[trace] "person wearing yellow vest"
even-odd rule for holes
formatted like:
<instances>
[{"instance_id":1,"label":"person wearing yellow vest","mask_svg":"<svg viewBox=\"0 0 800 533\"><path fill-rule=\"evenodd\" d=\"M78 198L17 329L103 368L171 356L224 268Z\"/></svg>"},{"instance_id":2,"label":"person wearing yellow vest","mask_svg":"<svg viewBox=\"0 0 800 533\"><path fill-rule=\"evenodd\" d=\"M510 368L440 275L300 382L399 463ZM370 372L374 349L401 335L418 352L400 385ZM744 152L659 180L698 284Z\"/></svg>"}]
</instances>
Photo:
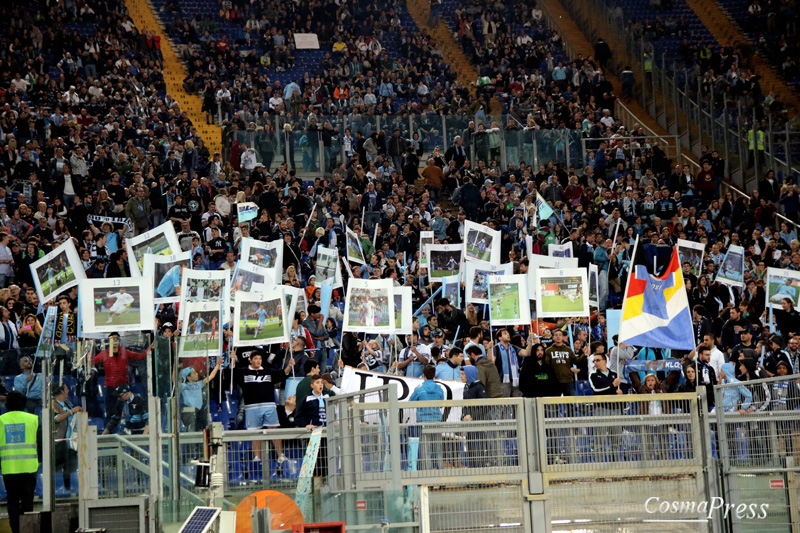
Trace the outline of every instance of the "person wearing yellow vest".
<instances>
[{"instance_id":1,"label":"person wearing yellow vest","mask_svg":"<svg viewBox=\"0 0 800 533\"><path fill-rule=\"evenodd\" d=\"M13 391L8 394L6 401L8 412L0 416L0 466L8 498L7 509L12 533L19 533L19 518L21 514L32 511L37 474L42 455L41 440L41 431L38 417L25 412L27 397L21 391Z\"/></svg>"},{"instance_id":2,"label":"person wearing yellow vest","mask_svg":"<svg viewBox=\"0 0 800 533\"><path fill-rule=\"evenodd\" d=\"M748 149L748 165L750 168L753 164L754 158L758 158L758 163L761 164L763 160L763 156L765 149L765 132L759 128L757 130L755 126L747 131Z\"/></svg>"}]
</instances>

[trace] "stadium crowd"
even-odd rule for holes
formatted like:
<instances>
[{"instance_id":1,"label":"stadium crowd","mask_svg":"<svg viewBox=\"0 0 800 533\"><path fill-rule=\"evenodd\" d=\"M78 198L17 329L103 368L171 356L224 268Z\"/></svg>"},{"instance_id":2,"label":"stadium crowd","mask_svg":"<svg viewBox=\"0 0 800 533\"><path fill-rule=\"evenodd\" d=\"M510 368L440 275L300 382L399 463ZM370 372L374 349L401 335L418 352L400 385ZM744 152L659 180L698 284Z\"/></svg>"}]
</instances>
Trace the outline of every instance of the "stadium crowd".
<instances>
[{"instance_id":1,"label":"stadium crowd","mask_svg":"<svg viewBox=\"0 0 800 533\"><path fill-rule=\"evenodd\" d=\"M173 224L183 249L192 253L193 268L232 270L238 262L242 237L284 242L282 283L303 290L309 306L292 317L291 340L286 346L235 350L240 373L260 371L252 356L262 357L277 382L293 371L319 394L319 373L332 388L340 364L428 378L432 364L438 377L462 378L476 397L575 395L577 378L597 394L689 390L718 383L728 362L741 362L734 371L737 379L800 373L798 290L770 313L766 309L766 268L800 271L800 244L794 225L776 222L775 213L798 220L800 191L792 178L765 171L748 197L735 197L724 187L725 165L715 150L704 147L699 173L670 160L662 146L638 124L623 124L615 117L613 88L603 75L603 57L563 60L558 37L540 26L533 40L526 30L516 36L491 14L456 12L459 32L496 92L510 93L504 125L487 116L486 99L470 96L425 30L410 32L399 25L399 7L386 2L364 4L262 3L251 12L225 7L225 19L241 21L250 32L235 43L211 36L201 20L172 24L169 30L201 45L187 48L187 88L202 93L209 121L221 109L228 133L258 127L274 140L271 117L280 116L292 130L304 131L310 146L340 141L345 158L332 150L322 177L304 178L303 171L316 171L314 157L304 169L282 158L277 145L254 148L231 143L229 154L210 154L178 102L165 92L159 39L136 29L119 0L90 3L42 3L38 13L13 2L0 8L10 27L1 38L0 210L6 230L0 233L0 351L38 346L46 307L58 306L56 339L69 343L77 334L77 287L48 302L39 302L30 265L66 240L73 239L88 278L132 276L124 241L168 221ZM431 297L437 288L420 262L420 232L433 231L435 243L461 243L466 219L502 232L501 259L517 273L527 273L530 255L547 254L551 245L569 243L581 267L596 266L599 272L599 304L589 320L536 321L532 327L492 328L484 306ZM684 265L695 330L696 354L615 344L607 353L606 309L620 308L636 237L643 247L674 246L678 238L706 244L706 256L695 275ZM338 248L345 258L346 227L359 234L367 264L351 266L353 278L388 279L413 290L414 333L407 338L341 333L345 288L335 290L328 320L323 323L314 257L319 246ZM124 424L133 433L147 432L146 409L130 375L145 353L112 346L93 357L106 386L105 406L95 405L109 432ZM342 117L461 115L465 123L448 146L424 145L429 131L374 131L366 118L352 132L340 130ZM526 140L539 130L570 130L587 139L588 152L567 169L562 162L524 160ZM291 69L295 58L290 32L315 30L331 48L318 73L284 84L269 79L273 69ZM686 370L649 378L623 372L619 361L681 358ZM735 289L714 279L730 245L745 248L744 287ZM12 387L26 391L33 411L42 398L30 356L6 364L6 374L19 372ZM177 306L167 303L157 308L158 336L178 336ZM197 392L218 373L188 372L180 376L191 385L183 407L198 409ZM321 425L319 405L307 406L297 392L298 426ZM237 204L255 202L260 213L251 223L237 220ZM274 392L244 388L245 404L274 400ZM246 423L271 427L289 423L280 411ZM555 212L535 223L537 193ZM252 46L259 52L239 62L239 46ZM485 20L480 39L470 24L477 15ZM87 36L69 28L78 23L96 27ZM116 400L130 404L122 425ZM205 421L187 416L186 428L199 428ZM504 168L499 163L502 143L510 156ZM390 44L398 57L389 56L381 43ZM224 362L223 379L236 365ZM539 26L535 9L528 22Z\"/></svg>"}]
</instances>

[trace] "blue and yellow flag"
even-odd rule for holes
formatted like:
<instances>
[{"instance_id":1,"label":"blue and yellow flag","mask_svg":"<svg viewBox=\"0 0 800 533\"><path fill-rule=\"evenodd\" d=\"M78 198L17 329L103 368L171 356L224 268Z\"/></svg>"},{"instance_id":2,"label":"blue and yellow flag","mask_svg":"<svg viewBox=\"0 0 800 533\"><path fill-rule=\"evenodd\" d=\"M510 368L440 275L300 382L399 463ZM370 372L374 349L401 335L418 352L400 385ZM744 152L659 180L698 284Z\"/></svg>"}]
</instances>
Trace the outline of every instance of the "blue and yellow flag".
<instances>
[{"instance_id":1,"label":"blue and yellow flag","mask_svg":"<svg viewBox=\"0 0 800 533\"><path fill-rule=\"evenodd\" d=\"M659 274L653 274L653 265L646 260L643 248L639 244L637 238L623 305L622 317L619 329L619 342L641 347L695 350L692 316L683 279L678 251L674 248L669 265Z\"/></svg>"}]
</instances>

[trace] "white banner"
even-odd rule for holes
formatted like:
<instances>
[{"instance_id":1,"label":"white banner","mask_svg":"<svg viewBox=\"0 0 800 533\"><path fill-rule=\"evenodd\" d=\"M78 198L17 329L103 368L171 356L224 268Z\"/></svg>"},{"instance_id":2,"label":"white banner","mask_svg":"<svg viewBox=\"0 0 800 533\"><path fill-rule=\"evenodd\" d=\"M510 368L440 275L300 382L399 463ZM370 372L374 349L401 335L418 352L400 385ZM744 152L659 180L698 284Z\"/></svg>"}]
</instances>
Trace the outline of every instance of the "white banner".
<instances>
[{"instance_id":1,"label":"white banner","mask_svg":"<svg viewBox=\"0 0 800 533\"><path fill-rule=\"evenodd\" d=\"M399 401L408 401L414 390L423 383L424 379L360 370L349 366L344 369L341 387L341 394L353 393L372 388L380 387L390 383L397 383ZM435 380L438 385L442 388L445 400L463 400L464 384L459 381ZM461 414L461 408L449 408L447 422L460 422ZM383 400L377 395L367 395L366 402L379 402ZM404 410L404 418L414 420L414 410Z\"/></svg>"},{"instance_id":2,"label":"white banner","mask_svg":"<svg viewBox=\"0 0 800 533\"><path fill-rule=\"evenodd\" d=\"M296 49L320 49L319 41L317 34L311 33L295 33L294 35L295 45Z\"/></svg>"}]
</instances>

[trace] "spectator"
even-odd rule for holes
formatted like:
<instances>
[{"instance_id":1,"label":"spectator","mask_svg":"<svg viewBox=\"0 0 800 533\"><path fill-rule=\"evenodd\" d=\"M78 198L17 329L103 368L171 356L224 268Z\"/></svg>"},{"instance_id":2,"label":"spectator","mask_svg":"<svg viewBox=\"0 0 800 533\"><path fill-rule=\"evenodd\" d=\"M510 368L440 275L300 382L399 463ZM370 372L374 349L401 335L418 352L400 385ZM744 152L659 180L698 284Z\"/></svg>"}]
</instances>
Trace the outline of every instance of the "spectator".
<instances>
[{"instance_id":1,"label":"spectator","mask_svg":"<svg viewBox=\"0 0 800 533\"><path fill-rule=\"evenodd\" d=\"M442 469L442 451L440 437L442 435L425 431L425 423L438 423L442 421L442 412L440 407L418 407L416 411L416 421L421 424L420 451L420 470L433 469ZM436 369L432 366L426 366L423 372L424 381L411 394L408 401L444 401L444 393L441 388L434 380ZM431 454L435 455L431 463Z\"/></svg>"}]
</instances>

